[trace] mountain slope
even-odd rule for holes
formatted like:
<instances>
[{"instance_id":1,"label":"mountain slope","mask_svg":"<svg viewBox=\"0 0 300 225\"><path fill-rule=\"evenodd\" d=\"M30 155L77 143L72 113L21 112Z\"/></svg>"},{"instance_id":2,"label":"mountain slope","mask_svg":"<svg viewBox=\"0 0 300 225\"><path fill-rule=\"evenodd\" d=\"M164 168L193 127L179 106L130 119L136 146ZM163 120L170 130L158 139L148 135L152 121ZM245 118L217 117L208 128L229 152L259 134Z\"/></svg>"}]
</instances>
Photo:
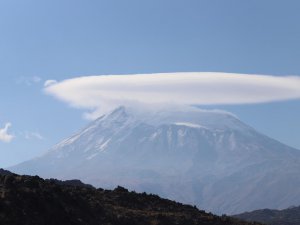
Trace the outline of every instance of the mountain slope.
<instances>
[{"instance_id":1,"label":"mountain slope","mask_svg":"<svg viewBox=\"0 0 300 225\"><path fill-rule=\"evenodd\" d=\"M243 213L238 215L235 215L234 217L242 219L249 221L258 221L266 224L275 225L300 225L300 206L296 207L291 207L287 209L281 210L275 210L267 209L257 210L250 212Z\"/></svg>"},{"instance_id":2,"label":"mountain slope","mask_svg":"<svg viewBox=\"0 0 300 225\"><path fill-rule=\"evenodd\" d=\"M186 203L192 204L219 214L225 213L235 214L260 208L285 208L291 205L300 204L300 190L293 188L300 185L300 151L289 147L259 133L239 120L234 116L228 113L217 111L208 111L193 109L175 110L166 112L146 113L133 111L124 107L120 107L109 114L101 117L93 122L83 130L56 145L44 155L11 168L14 172L26 174L37 174L44 177L55 177L61 179L71 179L76 178L99 187L112 188L121 185L137 191L145 191L158 194L164 197Z\"/></svg>"},{"instance_id":3,"label":"mountain slope","mask_svg":"<svg viewBox=\"0 0 300 225\"><path fill-rule=\"evenodd\" d=\"M74 225L85 224L94 225L98 224L105 225L140 225L179 224L228 225L246 225L251 223L244 222L228 217L218 217L199 210L194 207L162 199L154 195L138 194L119 187L112 191L97 189L82 184L76 185L55 180L44 180L38 177L24 176L19 176L15 174L4 173L0 170L0 224L13 225L21 224L26 225L55 224Z\"/></svg>"}]
</instances>

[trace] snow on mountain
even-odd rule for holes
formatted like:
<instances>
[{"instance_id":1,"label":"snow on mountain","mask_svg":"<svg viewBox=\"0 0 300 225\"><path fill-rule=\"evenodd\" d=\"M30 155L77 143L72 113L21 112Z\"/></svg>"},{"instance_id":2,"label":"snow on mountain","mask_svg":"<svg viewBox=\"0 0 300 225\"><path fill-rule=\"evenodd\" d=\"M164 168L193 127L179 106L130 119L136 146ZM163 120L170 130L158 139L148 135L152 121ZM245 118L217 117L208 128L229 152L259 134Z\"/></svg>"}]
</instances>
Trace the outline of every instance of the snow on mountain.
<instances>
[{"instance_id":1,"label":"snow on mountain","mask_svg":"<svg viewBox=\"0 0 300 225\"><path fill-rule=\"evenodd\" d=\"M44 177L54 177L60 179L80 179L87 183L107 188L112 188L118 185L122 185L134 190L151 192L175 200L196 205L204 209L219 213L227 213L232 214L262 208L285 208L291 205L300 205L300 190L295 187L300 187L300 151L289 147L259 133L252 128L243 123L235 116L227 112L193 109L186 109L144 113L121 107L108 114L101 117L94 121L81 131L57 144L44 155L10 168L13 172L29 174L37 174Z\"/></svg>"}]
</instances>

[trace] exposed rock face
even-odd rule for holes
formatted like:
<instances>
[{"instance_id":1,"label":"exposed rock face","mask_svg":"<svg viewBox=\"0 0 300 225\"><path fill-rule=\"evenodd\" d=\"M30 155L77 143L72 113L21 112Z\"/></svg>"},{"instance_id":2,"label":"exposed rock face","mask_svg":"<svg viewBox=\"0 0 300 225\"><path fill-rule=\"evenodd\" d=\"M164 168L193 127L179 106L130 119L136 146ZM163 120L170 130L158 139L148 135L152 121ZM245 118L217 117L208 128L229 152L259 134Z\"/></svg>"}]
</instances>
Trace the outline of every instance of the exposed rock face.
<instances>
[{"instance_id":1,"label":"exposed rock face","mask_svg":"<svg viewBox=\"0 0 300 225\"><path fill-rule=\"evenodd\" d=\"M246 225L251 223L244 222L226 216L220 217L201 211L194 207L163 199L155 195L139 194L131 192L124 188L119 187L112 191L97 189L82 184L77 182L79 186L65 182L59 182L56 180L44 180L36 176L19 176L15 174L0 175L0 224L11 225L42 225L40 224L55 225L61 224L68 225L79 225L83 224L87 225L165 225L169 224L186 225L200 224L208 225L212 224L217 225Z\"/></svg>"}]
</instances>

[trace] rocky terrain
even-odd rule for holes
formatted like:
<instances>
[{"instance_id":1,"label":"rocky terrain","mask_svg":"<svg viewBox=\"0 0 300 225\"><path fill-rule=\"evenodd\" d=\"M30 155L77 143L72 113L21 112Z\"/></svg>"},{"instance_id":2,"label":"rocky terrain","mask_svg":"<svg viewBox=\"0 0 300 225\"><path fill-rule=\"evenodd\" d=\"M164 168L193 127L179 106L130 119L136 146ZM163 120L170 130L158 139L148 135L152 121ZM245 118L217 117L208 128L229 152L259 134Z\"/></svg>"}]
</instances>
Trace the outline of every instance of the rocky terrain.
<instances>
[{"instance_id":1,"label":"rocky terrain","mask_svg":"<svg viewBox=\"0 0 300 225\"><path fill-rule=\"evenodd\" d=\"M71 224L100 225L163 225L174 224L178 225L182 224L191 225L197 224L206 225L242 225L259 224L245 222L225 216L220 217L197 209L196 207L185 205L161 198L155 195L149 195L145 193L140 194L133 192L129 192L126 188L118 187L113 190L104 190L100 188L96 189L89 185L85 185L79 181L69 181L65 182L52 179L45 180L35 176L21 176L0 169L0 224L11 225L40 225L44 224L51 225L55 225L62 224L67 225Z\"/></svg>"}]
</instances>

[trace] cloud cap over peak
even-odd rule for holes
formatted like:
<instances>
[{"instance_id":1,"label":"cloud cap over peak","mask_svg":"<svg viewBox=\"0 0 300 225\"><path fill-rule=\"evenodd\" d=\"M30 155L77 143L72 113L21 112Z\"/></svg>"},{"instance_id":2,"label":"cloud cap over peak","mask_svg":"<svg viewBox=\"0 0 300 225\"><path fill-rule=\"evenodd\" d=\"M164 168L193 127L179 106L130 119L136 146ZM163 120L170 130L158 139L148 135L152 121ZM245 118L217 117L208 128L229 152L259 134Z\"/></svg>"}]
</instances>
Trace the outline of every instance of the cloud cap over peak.
<instances>
[{"instance_id":1,"label":"cloud cap over peak","mask_svg":"<svg viewBox=\"0 0 300 225\"><path fill-rule=\"evenodd\" d=\"M190 72L184 73L179 73L134 74L130 75L113 75L87 76L70 79L55 83L45 87L46 93L66 102L72 106L85 109L94 110L93 114L98 115L119 105L137 104L194 105L239 104L248 104L263 103L295 99L300 99L300 77L296 76L282 76L256 75L226 73L204 72Z\"/></svg>"}]
</instances>

